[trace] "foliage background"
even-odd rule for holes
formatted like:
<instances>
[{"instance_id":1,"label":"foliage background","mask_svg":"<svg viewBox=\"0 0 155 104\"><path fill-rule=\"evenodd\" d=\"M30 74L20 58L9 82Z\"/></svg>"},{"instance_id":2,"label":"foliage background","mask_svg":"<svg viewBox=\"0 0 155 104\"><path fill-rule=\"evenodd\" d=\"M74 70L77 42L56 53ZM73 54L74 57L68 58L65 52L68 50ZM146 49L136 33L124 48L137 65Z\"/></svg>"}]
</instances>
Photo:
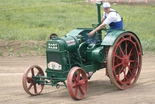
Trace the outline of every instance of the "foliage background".
<instances>
[{"instance_id":1,"label":"foliage background","mask_svg":"<svg viewBox=\"0 0 155 104\"><path fill-rule=\"evenodd\" d=\"M97 23L97 14L96 5L92 3L88 3L83 0L27 0L9 0L11 1L4 0L0 0L0 15L1 13L0 20L0 38L4 43L11 40L16 41L24 42L33 41L43 41L44 44L48 39L49 35L52 33L57 33L60 37L64 36L70 31L78 27L92 27L91 24L96 23ZM155 5L153 4L112 4L112 8L117 10L124 20L124 29L132 31L137 34L141 41L143 48L144 51L151 51L155 52L155 25L154 20L155 14L154 9L155 11ZM36 45L34 49L35 50L45 50L45 46L43 45ZM22 44L21 48L25 48L27 51L29 47L25 45L24 47ZM12 47L9 47L8 50L12 50L12 51L16 50ZM3 51L1 47L0 49L0 55L4 54L3 53Z\"/></svg>"}]
</instances>

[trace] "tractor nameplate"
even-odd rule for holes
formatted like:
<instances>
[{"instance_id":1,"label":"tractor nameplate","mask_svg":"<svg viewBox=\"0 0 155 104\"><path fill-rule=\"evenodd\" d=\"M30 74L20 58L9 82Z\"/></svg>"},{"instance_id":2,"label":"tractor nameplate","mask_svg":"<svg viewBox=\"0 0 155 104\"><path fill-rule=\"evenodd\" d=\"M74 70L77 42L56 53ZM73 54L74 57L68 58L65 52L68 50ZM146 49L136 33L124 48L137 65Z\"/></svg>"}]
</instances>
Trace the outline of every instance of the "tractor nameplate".
<instances>
[{"instance_id":1,"label":"tractor nameplate","mask_svg":"<svg viewBox=\"0 0 155 104\"><path fill-rule=\"evenodd\" d=\"M61 70L62 68L62 67L59 63L51 61L51 62L48 63L48 68L55 70Z\"/></svg>"},{"instance_id":2,"label":"tractor nameplate","mask_svg":"<svg viewBox=\"0 0 155 104\"><path fill-rule=\"evenodd\" d=\"M57 50L59 49L59 45L56 43L48 43L48 49Z\"/></svg>"}]
</instances>

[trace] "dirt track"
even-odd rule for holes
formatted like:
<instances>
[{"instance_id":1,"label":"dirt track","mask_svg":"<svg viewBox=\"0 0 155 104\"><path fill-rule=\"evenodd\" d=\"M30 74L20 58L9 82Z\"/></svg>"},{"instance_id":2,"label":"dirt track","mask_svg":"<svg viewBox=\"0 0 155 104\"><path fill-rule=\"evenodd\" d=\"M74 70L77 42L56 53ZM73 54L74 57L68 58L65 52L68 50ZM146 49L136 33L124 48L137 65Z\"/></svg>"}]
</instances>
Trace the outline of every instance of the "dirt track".
<instances>
[{"instance_id":1,"label":"dirt track","mask_svg":"<svg viewBox=\"0 0 155 104\"><path fill-rule=\"evenodd\" d=\"M46 64L46 60L44 56L30 57L0 57L0 84L1 82L0 89L0 104L53 104L77 104L81 103L90 104L155 104L155 55L148 55L148 54L143 56L143 63L141 75L136 84L133 88L127 90L123 90L123 91L119 90L113 85L111 84L109 79L105 76L105 70L100 70L94 74L88 84L89 84L88 90L86 96L83 100L78 101L74 101L70 96L68 93L68 91L65 87L61 87L58 89L54 87L49 86L45 86L41 95L32 97L25 93L22 87L22 76L24 71L27 67L31 65L36 64L40 66L45 70Z\"/></svg>"}]
</instances>

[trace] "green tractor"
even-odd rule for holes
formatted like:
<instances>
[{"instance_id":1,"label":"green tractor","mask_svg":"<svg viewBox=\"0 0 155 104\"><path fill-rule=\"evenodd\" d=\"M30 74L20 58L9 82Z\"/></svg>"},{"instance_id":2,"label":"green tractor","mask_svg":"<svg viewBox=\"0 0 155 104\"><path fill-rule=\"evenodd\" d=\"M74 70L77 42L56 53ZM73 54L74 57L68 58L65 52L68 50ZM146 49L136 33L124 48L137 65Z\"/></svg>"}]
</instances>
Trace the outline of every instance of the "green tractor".
<instances>
[{"instance_id":1,"label":"green tractor","mask_svg":"<svg viewBox=\"0 0 155 104\"><path fill-rule=\"evenodd\" d=\"M71 31L63 37L59 38L56 34L52 34L46 44L46 57L47 61L46 76L44 76L44 73L41 67L37 65L33 65L29 67L26 70L23 75L22 81L23 87L26 92L31 95L37 95L41 93L45 85L57 86L55 87L59 88L60 86L64 86L68 88L68 91L71 97L76 100L79 100L84 98L86 94L88 85L88 81L89 79L87 73L91 72L95 72L98 70L105 69L107 75L112 83L113 84L120 89L124 90L133 87L139 77L141 71L142 63L142 49L140 41L136 34L130 31L120 30L114 30L107 34L102 40L102 31L106 31L107 29L103 29L95 33L96 38L96 42L92 43L88 43L88 33L98 26L101 22L100 6L103 4L97 2L98 20L98 24L93 26L93 28L78 28Z\"/></svg>"}]
</instances>

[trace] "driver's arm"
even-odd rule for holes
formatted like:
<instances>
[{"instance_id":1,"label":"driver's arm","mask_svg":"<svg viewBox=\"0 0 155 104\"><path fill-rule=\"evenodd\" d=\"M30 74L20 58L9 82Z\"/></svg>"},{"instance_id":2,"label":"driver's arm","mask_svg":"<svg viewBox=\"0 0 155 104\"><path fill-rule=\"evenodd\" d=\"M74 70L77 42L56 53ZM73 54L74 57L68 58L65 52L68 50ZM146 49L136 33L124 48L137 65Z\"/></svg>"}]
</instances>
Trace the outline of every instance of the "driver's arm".
<instances>
[{"instance_id":1,"label":"driver's arm","mask_svg":"<svg viewBox=\"0 0 155 104\"><path fill-rule=\"evenodd\" d=\"M93 30L87 35L92 36L96 33L94 32L96 32L100 30L107 25L103 22L102 24L97 27L97 28Z\"/></svg>"},{"instance_id":2,"label":"driver's arm","mask_svg":"<svg viewBox=\"0 0 155 104\"><path fill-rule=\"evenodd\" d=\"M101 24L105 19L104 16L101 20Z\"/></svg>"}]
</instances>

